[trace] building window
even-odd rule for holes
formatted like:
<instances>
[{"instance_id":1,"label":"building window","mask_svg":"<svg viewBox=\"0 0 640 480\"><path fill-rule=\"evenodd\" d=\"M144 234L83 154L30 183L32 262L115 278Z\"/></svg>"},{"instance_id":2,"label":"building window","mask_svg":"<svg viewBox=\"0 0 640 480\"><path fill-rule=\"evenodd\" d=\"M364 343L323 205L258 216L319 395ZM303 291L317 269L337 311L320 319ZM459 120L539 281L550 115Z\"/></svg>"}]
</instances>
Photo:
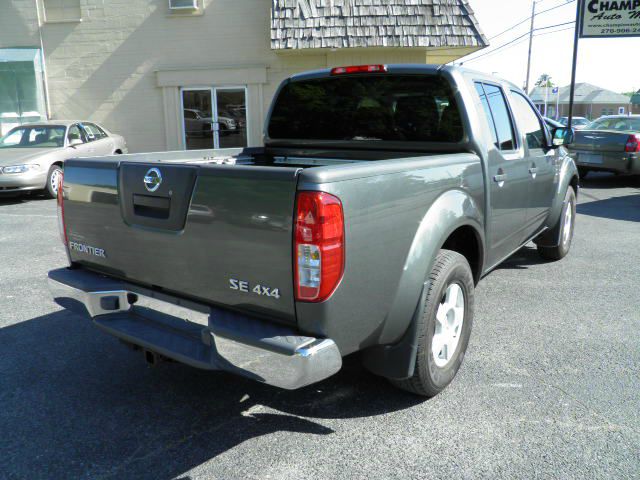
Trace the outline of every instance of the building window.
<instances>
[{"instance_id":1,"label":"building window","mask_svg":"<svg viewBox=\"0 0 640 480\"><path fill-rule=\"evenodd\" d=\"M184 146L186 150L205 149L242 148L247 146L247 113L246 87L228 87L184 88L180 91L183 110L183 122Z\"/></svg>"},{"instance_id":2,"label":"building window","mask_svg":"<svg viewBox=\"0 0 640 480\"><path fill-rule=\"evenodd\" d=\"M193 10L198 9L199 0L169 0L169 8L172 10L183 10L188 9Z\"/></svg>"},{"instance_id":3,"label":"building window","mask_svg":"<svg viewBox=\"0 0 640 480\"><path fill-rule=\"evenodd\" d=\"M166 0L168 5L168 12L170 16L199 16L204 14L204 4L203 0Z\"/></svg>"},{"instance_id":4,"label":"building window","mask_svg":"<svg viewBox=\"0 0 640 480\"><path fill-rule=\"evenodd\" d=\"M11 128L25 123L39 121L46 118L42 67L40 49L0 49L0 136L6 134Z\"/></svg>"},{"instance_id":5,"label":"building window","mask_svg":"<svg viewBox=\"0 0 640 480\"><path fill-rule=\"evenodd\" d=\"M45 19L45 21L50 23L61 22L76 22L81 21L81 11L80 0L43 0Z\"/></svg>"}]
</instances>

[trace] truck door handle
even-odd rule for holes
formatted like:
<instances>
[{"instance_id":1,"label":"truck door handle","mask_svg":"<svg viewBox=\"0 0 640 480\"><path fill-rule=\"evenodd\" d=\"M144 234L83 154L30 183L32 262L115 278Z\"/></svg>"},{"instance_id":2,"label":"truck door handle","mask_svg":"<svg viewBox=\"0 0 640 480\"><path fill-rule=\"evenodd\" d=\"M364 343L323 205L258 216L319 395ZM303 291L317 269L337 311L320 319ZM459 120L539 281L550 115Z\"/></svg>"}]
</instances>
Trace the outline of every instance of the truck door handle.
<instances>
[{"instance_id":1,"label":"truck door handle","mask_svg":"<svg viewBox=\"0 0 640 480\"><path fill-rule=\"evenodd\" d=\"M534 179L535 179L538 171L538 168L534 166L534 167L529 168L529 172Z\"/></svg>"},{"instance_id":2,"label":"truck door handle","mask_svg":"<svg viewBox=\"0 0 640 480\"><path fill-rule=\"evenodd\" d=\"M501 184L502 182L503 184L507 177L507 175L505 174L498 174L493 177L494 182Z\"/></svg>"}]
</instances>

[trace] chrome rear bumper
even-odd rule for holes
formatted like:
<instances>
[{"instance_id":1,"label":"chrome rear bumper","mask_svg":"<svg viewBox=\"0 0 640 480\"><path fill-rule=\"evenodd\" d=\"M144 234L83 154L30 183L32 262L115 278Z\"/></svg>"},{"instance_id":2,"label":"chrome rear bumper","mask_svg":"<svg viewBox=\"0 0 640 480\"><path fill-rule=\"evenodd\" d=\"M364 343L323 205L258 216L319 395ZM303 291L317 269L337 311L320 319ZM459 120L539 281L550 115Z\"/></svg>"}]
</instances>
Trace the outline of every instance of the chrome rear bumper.
<instances>
[{"instance_id":1,"label":"chrome rear bumper","mask_svg":"<svg viewBox=\"0 0 640 480\"><path fill-rule=\"evenodd\" d=\"M343 366L340 353L334 341L300 335L292 329L235 313L148 290L83 270L60 269L49 272L49 286L55 302L70 310L91 318L97 326L108 333L125 341L194 367L212 370L224 370L285 389L297 389L324 379L336 373Z\"/></svg>"}]
</instances>

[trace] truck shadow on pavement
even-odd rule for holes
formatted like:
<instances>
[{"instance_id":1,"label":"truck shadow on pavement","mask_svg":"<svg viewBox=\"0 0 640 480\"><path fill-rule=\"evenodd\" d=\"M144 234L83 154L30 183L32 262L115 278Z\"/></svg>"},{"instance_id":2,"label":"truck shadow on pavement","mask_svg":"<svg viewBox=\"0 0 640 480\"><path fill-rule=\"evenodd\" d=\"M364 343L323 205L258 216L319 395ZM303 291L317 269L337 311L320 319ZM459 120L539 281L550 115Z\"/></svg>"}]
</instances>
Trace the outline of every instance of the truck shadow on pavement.
<instances>
[{"instance_id":1,"label":"truck shadow on pavement","mask_svg":"<svg viewBox=\"0 0 640 480\"><path fill-rule=\"evenodd\" d=\"M0 478L148 478L152 479L175 478L248 440L280 432L329 435L335 431L317 420L371 416L405 409L420 403L423 399L397 391L386 382L364 371L356 358L348 358L342 371L324 382L296 391L284 391L220 372L207 372L168 362L152 369L145 365L140 354L132 351L100 332L88 321L67 312L61 311L0 329L0 441Z\"/></svg>"},{"instance_id":2,"label":"truck shadow on pavement","mask_svg":"<svg viewBox=\"0 0 640 480\"><path fill-rule=\"evenodd\" d=\"M640 175L616 175L604 172L590 172L588 176L580 180L581 187L592 189L604 189L627 188L640 188Z\"/></svg>"},{"instance_id":3,"label":"truck shadow on pavement","mask_svg":"<svg viewBox=\"0 0 640 480\"><path fill-rule=\"evenodd\" d=\"M530 245L524 246L510 257L501 263L496 269L497 270L509 269L514 270L525 270L532 266L550 263L550 261L542 258L533 244Z\"/></svg>"},{"instance_id":4,"label":"truck shadow on pavement","mask_svg":"<svg viewBox=\"0 0 640 480\"><path fill-rule=\"evenodd\" d=\"M640 222L640 194L635 195L619 196L578 204L577 210L578 214L610 219L636 222Z\"/></svg>"}]
</instances>

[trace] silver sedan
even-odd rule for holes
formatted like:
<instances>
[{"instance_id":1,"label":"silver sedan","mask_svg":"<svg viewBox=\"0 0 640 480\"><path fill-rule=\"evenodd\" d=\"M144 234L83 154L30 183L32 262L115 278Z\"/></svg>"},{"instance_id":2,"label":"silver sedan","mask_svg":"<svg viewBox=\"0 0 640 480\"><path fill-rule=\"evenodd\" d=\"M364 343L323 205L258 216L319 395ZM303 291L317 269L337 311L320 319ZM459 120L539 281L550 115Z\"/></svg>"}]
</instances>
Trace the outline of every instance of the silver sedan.
<instances>
[{"instance_id":1,"label":"silver sedan","mask_svg":"<svg viewBox=\"0 0 640 480\"><path fill-rule=\"evenodd\" d=\"M62 172L63 161L72 158L123 154L128 152L124 137L110 132L96 123L80 121L49 121L22 125L14 128L0 139L0 194L6 193L42 190L50 197L56 197Z\"/></svg>"}]
</instances>

